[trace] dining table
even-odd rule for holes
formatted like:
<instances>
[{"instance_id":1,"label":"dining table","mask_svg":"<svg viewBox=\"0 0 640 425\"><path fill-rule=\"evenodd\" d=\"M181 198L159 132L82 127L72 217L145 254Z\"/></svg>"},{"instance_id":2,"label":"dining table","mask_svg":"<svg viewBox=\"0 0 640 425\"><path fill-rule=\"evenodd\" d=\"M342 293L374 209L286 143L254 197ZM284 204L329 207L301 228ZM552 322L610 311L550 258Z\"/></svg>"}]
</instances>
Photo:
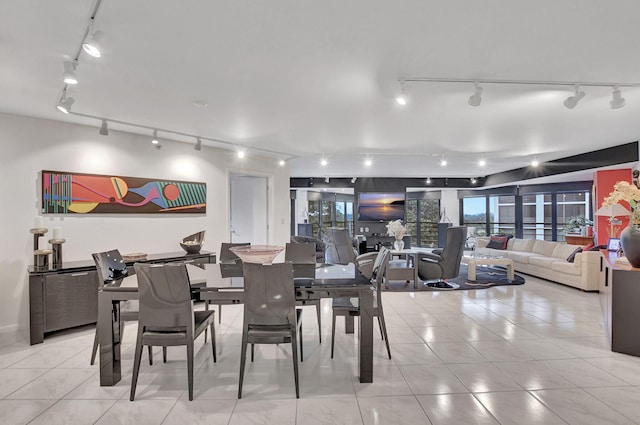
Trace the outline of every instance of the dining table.
<instances>
[{"instance_id":1,"label":"dining table","mask_svg":"<svg viewBox=\"0 0 640 425\"><path fill-rule=\"evenodd\" d=\"M357 272L354 264L342 265L316 264L314 277L295 277L294 282L297 302L327 298L358 298L360 313L358 324L358 378L361 383L373 383L373 342L374 298L373 286L369 279ZM133 273L116 284L106 284L98 293L98 336L99 340L100 386L114 386L121 380L122 358L122 345L119 315L121 301L138 299L137 277ZM207 264L202 268L186 264L194 301L202 301L214 304L242 304L244 299L244 283L242 273L242 263ZM353 318L347 318L346 332L353 331ZM299 268L308 270L308 264L297 265L293 263L294 272Z\"/></svg>"}]
</instances>

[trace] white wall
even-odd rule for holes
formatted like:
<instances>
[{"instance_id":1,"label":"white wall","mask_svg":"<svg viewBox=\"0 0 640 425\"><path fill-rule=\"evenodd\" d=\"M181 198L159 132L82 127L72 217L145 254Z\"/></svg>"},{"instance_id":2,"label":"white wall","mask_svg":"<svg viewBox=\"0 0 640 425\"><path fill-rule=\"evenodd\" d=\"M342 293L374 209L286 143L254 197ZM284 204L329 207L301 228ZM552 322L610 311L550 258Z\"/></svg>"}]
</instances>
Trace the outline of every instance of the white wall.
<instances>
[{"instance_id":1,"label":"white wall","mask_svg":"<svg viewBox=\"0 0 640 425\"><path fill-rule=\"evenodd\" d=\"M40 212L39 204L40 170L51 170L207 182L207 213L197 215L147 215L129 214L99 215L46 215L44 219L50 238L53 226L60 226L66 242L63 246L63 261L91 260L91 253L116 248L123 253L138 252L180 252L179 239L197 231L206 230L205 250L218 251L221 242L228 241L229 203L229 171L245 171L267 176L271 179L269 242L282 245L289 240L289 168L278 166L276 159L248 155L241 161L231 152L203 147L202 151L194 151L193 145L162 140L162 150L156 150L149 142L149 137L113 131L107 136L99 136L97 128L0 113L0 193L4 194L0 217L1 228L0 269L0 333L21 330L21 336L28 337L29 317L27 265L32 263L32 236L29 231Z\"/></svg>"},{"instance_id":2,"label":"white wall","mask_svg":"<svg viewBox=\"0 0 640 425\"><path fill-rule=\"evenodd\" d=\"M453 226L459 226L459 217L460 209L459 204L458 193L457 189L453 189L443 188L441 191L440 209L442 214L443 209L445 210L448 220L446 221L453 223Z\"/></svg>"}]
</instances>

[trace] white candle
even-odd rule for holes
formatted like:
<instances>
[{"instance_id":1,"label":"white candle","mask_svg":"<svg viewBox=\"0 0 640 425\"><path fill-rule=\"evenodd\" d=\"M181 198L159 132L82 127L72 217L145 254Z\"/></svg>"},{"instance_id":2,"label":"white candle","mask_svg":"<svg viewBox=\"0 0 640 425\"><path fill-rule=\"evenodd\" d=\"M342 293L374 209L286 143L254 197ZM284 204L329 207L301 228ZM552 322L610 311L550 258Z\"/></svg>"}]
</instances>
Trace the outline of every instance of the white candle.
<instances>
[{"instance_id":1,"label":"white candle","mask_svg":"<svg viewBox=\"0 0 640 425\"><path fill-rule=\"evenodd\" d=\"M39 216L36 216L34 222L34 228L43 228L43 217Z\"/></svg>"},{"instance_id":2,"label":"white candle","mask_svg":"<svg viewBox=\"0 0 640 425\"><path fill-rule=\"evenodd\" d=\"M60 226L57 226L53 227L53 239L58 240L58 239L62 239L61 227Z\"/></svg>"}]
</instances>

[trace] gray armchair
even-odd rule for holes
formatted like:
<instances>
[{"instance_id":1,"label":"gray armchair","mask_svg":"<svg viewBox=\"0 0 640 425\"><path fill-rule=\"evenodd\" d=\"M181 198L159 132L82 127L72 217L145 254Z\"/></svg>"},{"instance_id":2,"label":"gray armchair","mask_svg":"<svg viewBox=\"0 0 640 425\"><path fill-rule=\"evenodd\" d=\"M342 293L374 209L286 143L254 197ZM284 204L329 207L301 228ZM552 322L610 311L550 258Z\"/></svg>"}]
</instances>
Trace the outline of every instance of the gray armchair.
<instances>
[{"instance_id":1,"label":"gray armchair","mask_svg":"<svg viewBox=\"0 0 640 425\"><path fill-rule=\"evenodd\" d=\"M355 263L356 257L356 253L354 249L353 242L346 228L335 228L331 227L326 229L327 251L327 255L326 262L332 264L342 264Z\"/></svg>"},{"instance_id":2,"label":"gray armchair","mask_svg":"<svg viewBox=\"0 0 640 425\"><path fill-rule=\"evenodd\" d=\"M450 289L454 287L444 280L459 276L461 260L465 244L467 232L466 226L447 227L445 244L441 254L426 254L420 255L418 263L418 275L422 280L429 281L436 281L425 283L428 286L445 289Z\"/></svg>"}]
</instances>

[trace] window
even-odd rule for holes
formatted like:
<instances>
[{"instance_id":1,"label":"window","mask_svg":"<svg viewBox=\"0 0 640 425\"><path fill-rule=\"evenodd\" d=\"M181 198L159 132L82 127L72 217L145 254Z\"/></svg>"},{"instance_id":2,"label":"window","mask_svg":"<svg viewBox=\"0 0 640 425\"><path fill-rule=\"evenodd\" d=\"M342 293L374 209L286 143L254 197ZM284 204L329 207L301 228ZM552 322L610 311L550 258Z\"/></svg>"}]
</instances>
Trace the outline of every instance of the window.
<instances>
[{"instance_id":1,"label":"window","mask_svg":"<svg viewBox=\"0 0 640 425\"><path fill-rule=\"evenodd\" d=\"M489 196L490 220L490 234L511 234L515 235L516 231L515 226L515 196L511 195L503 195L499 196Z\"/></svg>"},{"instance_id":2,"label":"window","mask_svg":"<svg viewBox=\"0 0 640 425\"><path fill-rule=\"evenodd\" d=\"M475 227L475 235L481 236L486 234L487 213L486 210L486 196L480 197L467 197L463 198L463 223L468 227Z\"/></svg>"},{"instance_id":3,"label":"window","mask_svg":"<svg viewBox=\"0 0 640 425\"><path fill-rule=\"evenodd\" d=\"M431 199L407 199L405 203L405 224L409 230L413 244L418 246L429 247L433 247L437 245L437 226L439 219L440 204L439 200Z\"/></svg>"}]
</instances>

